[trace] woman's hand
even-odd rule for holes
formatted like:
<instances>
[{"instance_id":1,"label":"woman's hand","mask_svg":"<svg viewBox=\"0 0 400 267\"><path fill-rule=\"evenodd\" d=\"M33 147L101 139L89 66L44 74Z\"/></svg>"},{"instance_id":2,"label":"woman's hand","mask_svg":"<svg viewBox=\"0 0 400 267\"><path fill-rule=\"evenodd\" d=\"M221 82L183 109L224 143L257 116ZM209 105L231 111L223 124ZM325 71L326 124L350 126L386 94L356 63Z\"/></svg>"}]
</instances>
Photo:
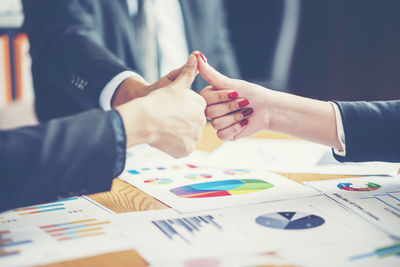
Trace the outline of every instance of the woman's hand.
<instances>
[{"instance_id":1,"label":"woman's hand","mask_svg":"<svg viewBox=\"0 0 400 267\"><path fill-rule=\"evenodd\" d=\"M220 139L233 141L239 138L246 137L262 130L268 130L275 131L290 135L333 147L342 151L342 146L339 140L336 127L336 119L333 104L328 102L315 100L281 92L274 91L242 80L231 79L221 74L211 67L200 52L196 52L198 60L198 69L203 78L209 82L211 86L204 88L200 94L205 98L207 104L206 113L206 117L210 119ZM231 96L236 96L233 100ZM233 93L237 91L237 95Z\"/></svg>"},{"instance_id":2,"label":"woman's hand","mask_svg":"<svg viewBox=\"0 0 400 267\"><path fill-rule=\"evenodd\" d=\"M203 78L211 85L206 87L201 91L200 95L206 100L207 106L205 113L207 118L211 120L212 126L217 130L217 134L220 139L233 141L239 138L250 136L259 131L269 129L270 127L270 116L268 108L269 104L268 97L270 90L255 84L241 80L233 79L227 77L218 72L208 64L203 54L197 52L198 61L198 69Z\"/></svg>"}]
</instances>

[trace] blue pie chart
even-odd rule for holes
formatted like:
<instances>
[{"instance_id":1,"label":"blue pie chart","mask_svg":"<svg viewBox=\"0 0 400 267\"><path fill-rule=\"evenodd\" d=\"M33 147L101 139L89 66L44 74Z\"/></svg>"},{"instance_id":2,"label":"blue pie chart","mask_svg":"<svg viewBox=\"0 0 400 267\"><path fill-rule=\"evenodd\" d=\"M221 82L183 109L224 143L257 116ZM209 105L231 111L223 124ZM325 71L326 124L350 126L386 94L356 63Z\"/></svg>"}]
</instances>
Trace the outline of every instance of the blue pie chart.
<instances>
[{"instance_id":1,"label":"blue pie chart","mask_svg":"<svg viewBox=\"0 0 400 267\"><path fill-rule=\"evenodd\" d=\"M319 226L325 223L324 219L318 216L312 214L308 214L300 212L278 212L274 213L270 213L262 215L256 218L256 223L262 226L270 228L282 229L287 230L300 230L314 228Z\"/></svg>"}]
</instances>

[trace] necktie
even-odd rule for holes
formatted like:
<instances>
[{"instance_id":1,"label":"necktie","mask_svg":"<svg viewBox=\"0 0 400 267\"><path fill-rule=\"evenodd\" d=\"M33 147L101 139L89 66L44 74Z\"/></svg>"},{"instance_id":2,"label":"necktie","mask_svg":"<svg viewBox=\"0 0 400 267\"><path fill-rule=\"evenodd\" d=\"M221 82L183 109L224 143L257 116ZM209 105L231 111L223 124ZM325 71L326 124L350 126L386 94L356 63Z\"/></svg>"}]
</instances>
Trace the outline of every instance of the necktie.
<instances>
[{"instance_id":1,"label":"necktie","mask_svg":"<svg viewBox=\"0 0 400 267\"><path fill-rule=\"evenodd\" d=\"M138 31L139 35L139 39L141 43L143 72L143 75L146 80L151 83L156 82L159 78L158 50L157 39L157 28L156 21L154 15L154 0L142 0L140 4L139 21L139 27Z\"/></svg>"}]
</instances>

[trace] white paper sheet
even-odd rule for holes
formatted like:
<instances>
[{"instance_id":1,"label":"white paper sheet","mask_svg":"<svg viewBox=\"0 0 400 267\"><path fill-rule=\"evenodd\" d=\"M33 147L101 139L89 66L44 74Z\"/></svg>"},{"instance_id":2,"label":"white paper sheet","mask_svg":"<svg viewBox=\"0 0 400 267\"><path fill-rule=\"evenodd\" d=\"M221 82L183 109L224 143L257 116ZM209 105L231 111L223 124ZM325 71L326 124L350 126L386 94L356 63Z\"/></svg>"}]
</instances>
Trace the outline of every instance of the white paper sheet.
<instances>
[{"instance_id":1,"label":"white paper sheet","mask_svg":"<svg viewBox=\"0 0 400 267\"><path fill-rule=\"evenodd\" d=\"M257 247L267 250L284 250L290 248L313 247L317 246L351 244L367 244L374 245L377 240L388 240L387 235L369 224L333 201L323 196L317 196L298 200L289 200L277 202L252 205L244 207L221 210L220 215L229 222L243 232L257 244Z\"/></svg>"},{"instance_id":2,"label":"white paper sheet","mask_svg":"<svg viewBox=\"0 0 400 267\"><path fill-rule=\"evenodd\" d=\"M364 266L368 263L387 263L398 262L397 258L386 261L379 260L376 256L376 250L385 246L392 245L394 241L364 220L333 201L323 196L317 196L302 199L250 205L236 208L225 209L209 212L200 212L178 215L174 210L169 210L135 213L127 213L114 216L113 224L126 236L132 246L153 266L254 266L251 264L293 264L293 266ZM362 256L371 252L371 256Z\"/></svg>"},{"instance_id":3,"label":"white paper sheet","mask_svg":"<svg viewBox=\"0 0 400 267\"><path fill-rule=\"evenodd\" d=\"M353 267L357 266L368 267L384 266L391 267L400 266L400 258L396 254L400 248L400 244L387 240L376 240L376 245L372 248L361 243L355 245L347 244L316 246L301 246L278 251L272 251L261 253L246 254L242 253L218 255L212 254L204 255L197 257L185 257L182 259L170 259L151 263L152 267L172 266L177 267L242 267L259 266L305 267L319 267L323 266L328 267L348 267Z\"/></svg>"},{"instance_id":4,"label":"white paper sheet","mask_svg":"<svg viewBox=\"0 0 400 267\"><path fill-rule=\"evenodd\" d=\"M165 266L174 266L169 264L182 258L191 257L196 257L213 253L221 254L228 253L234 253L248 251L252 249L256 249L249 239L239 231L234 228L222 218L214 213L210 212L187 215L178 215L172 210L162 210L158 214L154 212L128 213L120 214L113 216L113 224L123 233L133 247L150 263L155 263L164 262Z\"/></svg>"},{"instance_id":5,"label":"white paper sheet","mask_svg":"<svg viewBox=\"0 0 400 267\"><path fill-rule=\"evenodd\" d=\"M301 173L338 174L349 175L395 175L399 169L400 164L396 163L378 162L352 163L341 163L335 160L332 154L331 148L310 142L293 140L249 139L244 139L233 142L228 142L213 152L209 159L209 163L215 166L237 166L237 168L242 168L265 169L282 172Z\"/></svg>"},{"instance_id":6,"label":"white paper sheet","mask_svg":"<svg viewBox=\"0 0 400 267\"><path fill-rule=\"evenodd\" d=\"M122 250L130 248L127 242L121 235L111 224L110 219L111 213L97 204L95 204L82 197L74 197L65 200L13 210L4 213L0 213L0 266L27 266L50 263L95 255Z\"/></svg>"},{"instance_id":7,"label":"white paper sheet","mask_svg":"<svg viewBox=\"0 0 400 267\"><path fill-rule=\"evenodd\" d=\"M207 152L196 150L188 156L180 159L176 159L165 153L146 144L142 144L133 147L127 150L126 155L126 159L125 170L134 169L141 170L139 169L150 167L161 168L184 165L194 162L203 166L206 163L210 153Z\"/></svg>"},{"instance_id":8,"label":"white paper sheet","mask_svg":"<svg viewBox=\"0 0 400 267\"><path fill-rule=\"evenodd\" d=\"M95 202L84 197L73 197L64 199L54 202L20 208L0 213L0 225L1 229L11 229L22 228L26 226L37 226L47 224L53 224L66 219L73 220L84 220L91 216L102 216L114 213L110 210Z\"/></svg>"},{"instance_id":9,"label":"white paper sheet","mask_svg":"<svg viewBox=\"0 0 400 267\"><path fill-rule=\"evenodd\" d=\"M385 232L400 238L400 177L372 177L354 178L320 181L305 183L314 188L350 209L378 227Z\"/></svg>"},{"instance_id":10,"label":"white paper sheet","mask_svg":"<svg viewBox=\"0 0 400 267\"><path fill-rule=\"evenodd\" d=\"M289 258L291 262L294 262L302 266L315 267L325 266L330 267L373 267L380 266L391 267L400 266L400 258L395 254L399 252L400 245L390 240L375 240L373 245L360 242L356 243L352 242L348 243L345 241L341 244L307 247L301 247L286 249L280 252L280 256L284 258Z\"/></svg>"},{"instance_id":11,"label":"white paper sheet","mask_svg":"<svg viewBox=\"0 0 400 267\"><path fill-rule=\"evenodd\" d=\"M222 255L215 254L211 254L194 257L185 257L182 259L169 259L167 265L176 267L252 267L250 266L257 267L265 266L276 267L280 266L283 267L300 267L301 265L296 264L292 261L282 258L278 253L274 252L267 252L265 253L242 253L228 254L226 253ZM154 262L150 265L153 267L162 267L166 266L165 259L160 262Z\"/></svg>"},{"instance_id":12,"label":"white paper sheet","mask_svg":"<svg viewBox=\"0 0 400 267\"><path fill-rule=\"evenodd\" d=\"M278 201L278 200L299 198L317 195L317 193L304 186L276 174L265 171L255 171L240 169L201 168L194 166L189 167L185 166L174 169L169 168L160 170L156 168L150 168L138 170L128 170L119 177L150 195L158 199L167 205L181 212L187 212L223 208L263 202Z\"/></svg>"}]
</instances>

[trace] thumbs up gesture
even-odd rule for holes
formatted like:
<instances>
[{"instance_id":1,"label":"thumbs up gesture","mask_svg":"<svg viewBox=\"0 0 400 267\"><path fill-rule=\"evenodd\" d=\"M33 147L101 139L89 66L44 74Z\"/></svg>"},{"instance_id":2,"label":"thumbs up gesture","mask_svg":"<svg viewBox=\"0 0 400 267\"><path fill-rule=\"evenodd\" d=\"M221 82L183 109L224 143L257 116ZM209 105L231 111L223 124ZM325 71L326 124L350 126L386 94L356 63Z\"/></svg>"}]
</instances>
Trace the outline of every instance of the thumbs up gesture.
<instances>
[{"instance_id":1,"label":"thumbs up gesture","mask_svg":"<svg viewBox=\"0 0 400 267\"><path fill-rule=\"evenodd\" d=\"M131 101L117 107L124 123L127 139L127 147L142 143L146 143L167 153L174 157L182 157L191 153L194 149L196 144L200 139L202 130L206 122L204 113L206 105L205 100L199 95L189 89L197 75L197 60L196 56L192 54L188 59L186 64L181 68L172 72L166 76L169 82L165 81L165 87L153 91L144 97L137 98Z\"/></svg>"},{"instance_id":2,"label":"thumbs up gesture","mask_svg":"<svg viewBox=\"0 0 400 267\"><path fill-rule=\"evenodd\" d=\"M206 117L211 120L211 124L217 131L217 136L222 140L227 141L233 141L240 138L249 136L262 130L271 130L271 121L270 97L272 91L258 85L241 80L230 78L220 73L207 63L203 54L199 53L196 55L198 59L198 70L202 76L210 85L204 88L200 93L207 102L207 107L205 111Z\"/></svg>"}]
</instances>

